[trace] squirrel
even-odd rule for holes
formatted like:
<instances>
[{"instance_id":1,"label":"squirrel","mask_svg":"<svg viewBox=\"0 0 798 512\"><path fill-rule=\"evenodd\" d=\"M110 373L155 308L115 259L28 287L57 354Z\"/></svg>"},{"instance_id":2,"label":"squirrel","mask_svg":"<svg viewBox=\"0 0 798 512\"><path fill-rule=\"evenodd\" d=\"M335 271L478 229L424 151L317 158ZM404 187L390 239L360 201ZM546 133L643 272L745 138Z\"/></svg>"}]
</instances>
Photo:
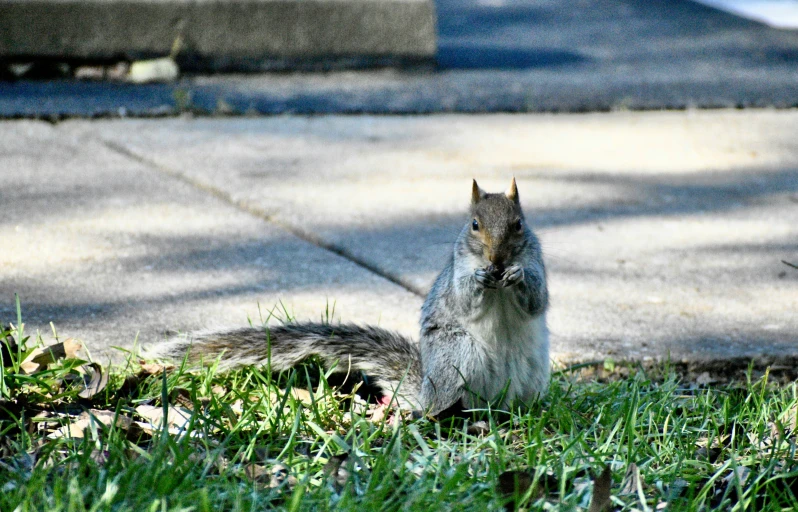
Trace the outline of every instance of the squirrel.
<instances>
[{"instance_id":1,"label":"squirrel","mask_svg":"<svg viewBox=\"0 0 798 512\"><path fill-rule=\"evenodd\" d=\"M546 393L550 375L549 345L546 315L548 300L546 274L540 242L527 223L521 207L515 177L505 193L487 193L473 180L469 220L458 236L446 266L437 277L421 309L419 342L379 327L348 324L302 323L263 327L247 327L224 331L204 331L172 339L154 347L150 353L151 357L195 364L218 360L221 368L268 364L273 372L288 369L310 356L318 356L324 364L340 372L358 370L366 374L399 407L434 416L454 407L471 408L494 402L506 407L514 398L528 403Z\"/></svg>"}]
</instances>

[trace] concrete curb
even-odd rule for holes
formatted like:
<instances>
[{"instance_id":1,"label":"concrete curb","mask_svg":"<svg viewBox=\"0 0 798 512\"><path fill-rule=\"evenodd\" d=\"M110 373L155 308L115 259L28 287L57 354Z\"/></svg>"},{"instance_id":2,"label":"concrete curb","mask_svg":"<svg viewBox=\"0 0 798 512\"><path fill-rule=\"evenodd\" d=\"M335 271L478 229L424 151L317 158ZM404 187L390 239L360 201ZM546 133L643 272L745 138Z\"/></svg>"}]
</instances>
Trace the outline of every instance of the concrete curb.
<instances>
[{"instance_id":1,"label":"concrete curb","mask_svg":"<svg viewBox=\"0 0 798 512\"><path fill-rule=\"evenodd\" d=\"M242 0L231 2L208 0L105 1L101 0L0 0L0 58L38 57L92 60L133 59L168 55L177 40L181 42L180 63L182 68L211 70L266 69L294 66L299 63L344 60L349 66L393 59L417 61L433 58L436 50L435 19L434 6L430 0Z\"/></svg>"}]
</instances>

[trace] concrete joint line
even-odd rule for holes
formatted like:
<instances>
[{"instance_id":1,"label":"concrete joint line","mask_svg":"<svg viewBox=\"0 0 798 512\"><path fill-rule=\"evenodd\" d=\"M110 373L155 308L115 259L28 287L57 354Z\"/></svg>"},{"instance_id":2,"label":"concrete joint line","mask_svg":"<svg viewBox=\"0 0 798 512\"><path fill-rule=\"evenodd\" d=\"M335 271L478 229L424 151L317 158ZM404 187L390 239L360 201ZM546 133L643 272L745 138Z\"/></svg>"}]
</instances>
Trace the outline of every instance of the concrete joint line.
<instances>
[{"instance_id":1,"label":"concrete joint line","mask_svg":"<svg viewBox=\"0 0 798 512\"><path fill-rule=\"evenodd\" d=\"M423 291L397 274L384 270L352 253L349 249L326 241L320 237L291 224L287 223L244 201L234 199L231 195L223 190L193 178L179 171L160 164L155 161L141 155L120 144L98 137L99 141L112 151L180 181L209 194L218 199L242 211L281 228L301 239L316 246L346 259L366 270L383 278L422 298L426 295Z\"/></svg>"}]
</instances>

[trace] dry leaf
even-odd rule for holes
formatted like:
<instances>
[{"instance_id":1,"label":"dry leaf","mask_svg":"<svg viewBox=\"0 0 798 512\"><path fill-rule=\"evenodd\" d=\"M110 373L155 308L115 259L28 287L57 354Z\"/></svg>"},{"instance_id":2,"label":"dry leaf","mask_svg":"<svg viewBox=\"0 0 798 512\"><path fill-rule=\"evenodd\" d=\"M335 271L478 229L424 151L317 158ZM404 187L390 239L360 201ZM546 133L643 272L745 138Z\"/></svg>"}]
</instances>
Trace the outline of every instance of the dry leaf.
<instances>
[{"instance_id":1,"label":"dry leaf","mask_svg":"<svg viewBox=\"0 0 798 512\"><path fill-rule=\"evenodd\" d=\"M312 404L312 400L310 392L304 389L298 388L291 388L291 395L297 400L301 401L303 404L308 405Z\"/></svg>"},{"instance_id":2,"label":"dry leaf","mask_svg":"<svg viewBox=\"0 0 798 512\"><path fill-rule=\"evenodd\" d=\"M82 347L81 343L76 340L69 338L63 342L48 346L39 348L33 351L23 362L20 367L27 375L37 371L46 369L47 366L57 361L64 359L73 359L77 358L77 353Z\"/></svg>"},{"instance_id":3,"label":"dry leaf","mask_svg":"<svg viewBox=\"0 0 798 512\"><path fill-rule=\"evenodd\" d=\"M191 399L190 393L187 389L181 388L174 388L170 394L170 400L183 407L191 411L195 410L194 409L194 404Z\"/></svg>"},{"instance_id":4,"label":"dry leaf","mask_svg":"<svg viewBox=\"0 0 798 512\"><path fill-rule=\"evenodd\" d=\"M289 390L281 389L276 393L270 393L269 398L272 405L275 405L281 403L287 393L295 399L306 405L311 405L313 401L311 393L307 390L300 388L292 388ZM260 399L257 397L253 396L249 399L254 402Z\"/></svg>"},{"instance_id":5,"label":"dry leaf","mask_svg":"<svg viewBox=\"0 0 798 512\"><path fill-rule=\"evenodd\" d=\"M142 383L143 377L141 372L136 375L128 375L122 384L116 392L116 398L118 399L130 397L134 394L138 387Z\"/></svg>"},{"instance_id":6,"label":"dry leaf","mask_svg":"<svg viewBox=\"0 0 798 512\"><path fill-rule=\"evenodd\" d=\"M779 419L777 419L770 423L772 437L781 441L786 439L795 435L796 425L798 418L798 405L793 405L788 410L781 414Z\"/></svg>"},{"instance_id":7,"label":"dry leaf","mask_svg":"<svg viewBox=\"0 0 798 512\"><path fill-rule=\"evenodd\" d=\"M132 422L127 431L126 439L134 443L139 444L145 443L151 440L153 436L153 429L148 424L144 424L142 422ZM146 425L145 429L142 425Z\"/></svg>"},{"instance_id":8,"label":"dry leaf","mask_svg":"<svg viewBox=\"0 0 798 512\"><path fill-rule=\"evenodd\" d=\"M346 468L344 464L349 458L349 453L343 453L343 454L332 456L328 461L323 468L323 472L327 475L328 478L338 490L346 483L350 475L350 471Z\"/></svg>"},{"instance_id":9,"label":"dry leaf","mask_svg":"<svg viewBox=\"0 0 798 512\"><path fill-rule=\"evenodd\" d=\"M291 488L295 487L298 482L295 476L290 474L290 471L288 467L282 464L276 464L271 468L272 476L269 486L273 488L278 486L287 485Z\"/></svg>"},{"instance_id":10,"label":"dry leaf","mask_svg":"<svg viewBox=\"0 0 798 512\"><path fill-rule=\"evenodd\" d=\"M271 480L271 472L267 470L264 466L258 464L250 463L245 468L245 475L248 480L254 483L260 483L267 479Z\"/></svg>"},{"instance_id":11,"label":"dry leaf","mask_svg":"<svg viewBox=\"0 0 798 512\"><path fill-rule=\"evenodd\" d=\"M106 450L99 450L95 449L90 453L90 458L99 466L104 466L108 462L109 458L109 452Z\"/></svg>"},{"instance_id":12,"label":"dry leaf","mask_svg":"<svg viewBox=\"0 0 798 512\"><path fill-rule=\"evenodd\" d=\"M255 484L260 484L260 486L271 488L276 488L286 484L293 488L297 483L297 479L291 475L288 467L280 463L277 463L267 469L263 465L251 463L245 467L245 474L248 479Z\"/></svg>"},{"instance_id":13,"label":"dry leaf","mask_svg":"<svg viewBox=\"0 0 798 512\"><path fill-rule=\"evenodd\" d=\"M640 485L640 474L639 469L635 463L631 463L628 467L619 493L621 495L636 494L637 490Z\"/></svg>"},{"instance_id":14,"label":"dry leaf","mask_svg":"<svg viewBox=\"0 0 798 512\"><path fill-rule=\"evenodd\" d=\"M159 375L165 371L171 371L176 367L173 365L165 365L154 363L147 363L140 359L140 365L142 373L146 375Z\"/></svg>"},{"instance_id":15,"label":"dry leaf","mask_svg":"<svg viewBox=\"0 0 798 512\"><path fill-rule=\"evenodd\" d=\"M612 479L612 475L609 466L605 466L599 477L594 480L593 493L588 511L590 512L603 512L610 504Z\"/></svg>"},{"instance_id":16,"label":"dry leaf","mask_svg":"<svg viewBox=\"0 0 798 512\"><path fill-rule=\"evenodd\" d=\"M727 486L733 484L735 480L739 481L740 485L744 486L751 472L750 468L743 466L739 466L732 470L725 478L724 476L723 481Z\"/></svg>"},{"instance_id":17,"label":"dry leaf","mask_svg":"<svg viewBox=\"0 0 798 512\"><path fill-rule=\"evenodd\" d=\"M242 399L237 399L231 404L229 406L230 411L234 414L238 416L240 416L244 414L243 405L244 403Z\"/></svg>"},{"instance_id":18,"label":"dry leaf","mask_svg":"<svg viewBox=\"0 0 798 512\"><path fill-rule=\"evenodd\" d=\"M369 420L373 423L379 423L383 421L386 415L390 410L390 406L380 405L369 408L368 413Z\"/></svg>"},{"instance_id":19,"label":"dry leaf","mask_svg":"<svg viewBox=\"0 0 798 512\"><path fill-rule=\"evenodd\" d=\"M69 424L58 429L47 437L53 439L65 437L78 438L84 438L84 431L90 427L92 423L107 426L114 424L114 418L116 418L116 426L127 430L133 422L131 418L121 415L117 415L112 411L105 411L92 409L81 414L78 419Z\"/></svg>"},{"instance_id":20,"label":"dry leaf","mask_svg":"<svg viewBox=\"0 0 798 512\"><path fill-rule=\"evenodd\" d=\"M712 378L709 372L705 371L699 375L694 379L696 384L701 385L707 385L712 383L717 382L717 379Z\"/></svg>"},{"instance_id":21,"label":"dry leaf","mask_svg":"<svg viewBox=\"0 0 798 512\"><path fill-rule=\"evenodd\" d=\"M468 426L467 432L469 435L480 436L484 436L490 434L490 428L489 424L485 421L478 421Z\"/></svg>"},{"instance_id":22,"label":"dry leaf","mask_svg":"<svg viewBox=\"0 0 798 512\"><path fill-rule=\"evenodd\" d=\"M90 399L105 389L108 383L108 374L103 373L101 366L95 362L82 367L86 373L84 375L84 388L78 395L82 398Z\"/></svg>"},{"instance_id":23,"label":"dry leaf","mask_svg":"<svg viewBox=\"0 0 798 512\"><path fill-rule=\"evenodd\" d=\"M193 452L189 454L188 459L189 461L204 465L207 471L214 470L214 474L223 474L230 466L230 460L217 452L207 451L205 452Z\"/></svg>"},{"instance_id":24,"label":"dry leaf","mask_svg":"<svg viewBox=\"0 0 798 512\"><path fill-rule=\"evenodd\" d=\"M185 408L169 405L167 408L166 425L171 434L172 430L183 431L187 426L193 412ZM135 408L136 413L148 421L151 425L139 425L146 429L148 427L154 430L162 430L164 421L164 408L159 406L142 405Z\"/></svg>"},{"instance_id":25,"label":"dry leaf","mask_svg":"<svg viewBox=\"0 0 798 512\"><path fill-rule=\"evenodd\" d=\"M162 427L157 426L152 423L140 421L135 421L130 429L134 429L134 434L129 435L127 439L134 441L138 440L143 442L150 438L159 436L163 431ZM167 433L174 436L180 436L184 434L185 430L173 427L167 429ZM195 437L199 434L193 432L191 437Z\"/></svg>"}]
</instances>

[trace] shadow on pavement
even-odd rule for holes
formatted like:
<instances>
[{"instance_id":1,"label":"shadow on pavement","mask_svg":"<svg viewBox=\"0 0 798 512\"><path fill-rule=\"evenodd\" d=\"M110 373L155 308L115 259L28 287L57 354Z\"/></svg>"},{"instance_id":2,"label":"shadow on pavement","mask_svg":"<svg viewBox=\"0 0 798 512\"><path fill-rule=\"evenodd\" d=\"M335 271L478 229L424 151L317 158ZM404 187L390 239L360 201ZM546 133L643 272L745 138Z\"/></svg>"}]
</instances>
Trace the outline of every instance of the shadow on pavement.
<instances>
[{"instance_id":1,"label":"shadow on pavement","mask_svg":"<svg viewBox=\"0 0 798 512\"><path fill-rule=\"evenodd\" d=\"M193 236L143 234L132 236L128 243L143 248L143 256L129 257L91 268L66 270L56 282L46 281L44 276L4 277L0 282L1 290L35 289L38 299L24 308L29 322L62 325L93 318L111 320L121 312L156 311L168 305L197 303L209 299L277 295L290 301L293 294L344 285L356 289L369 287L374 277L365 272L335 277L321 268L295 269L291 254L300 254L303 245L291 237L279 237L266 240ZM693 216L722 218L783 199L786 208L795 207L787 198L798 198L798 170L763 171L762 169L693 173L683 176L653 177L645 175L619 176L576 175L548 176L546 180L608 184L626 191L627 200L620 204L614 196L603 203L554 209L527 208L527 215L546 243L548 233L585 224L608 223L620 220L648 219L653 227L671 217ZM387 258L401 259L418 275L433 275L441 269L465 217L465 211L431 218L426 215L381 227L333 231L333 239L345 239L344 245L362 258L380 263ZM697 253L707 260L707 276L719 270L712 267L714 258L748 254L770 257L778 268L750 269L750 262L739 261L737 267L727 265L723 271L751 279L760 284L789 283L794 281L777 262L798 255L798 242L789 238L770 239L728 244L709 243L682 251ZM566 257L551 256L549 266L560 278L603 279L610 283L625 271L621 268L613 270L586 269L584 251L586 247L554 248ZM191 289L177 289L103 302L99 298L105 290L91 290L90 281L124 289L137 283L159 282L195 275L199 284ZM715 346L715 336L693 333L678 340L701 350ZM751 342L785 340L783 333L774 333L765 341L766 333L751 331ZM0 311L5 320L13 316L13 297L5 296ZM670 270L660 261L655 267L666 277ZM665 253L661 256L680 261L681 255ZM57 208L49 213L54 218L63 213ZM175 320L163 319L165 329ZM419 258L431 252L438 257ZM370 281L357 281L366 275ZM679 280L676 273L669 278Z\"/></svg>"}]
</instances>

